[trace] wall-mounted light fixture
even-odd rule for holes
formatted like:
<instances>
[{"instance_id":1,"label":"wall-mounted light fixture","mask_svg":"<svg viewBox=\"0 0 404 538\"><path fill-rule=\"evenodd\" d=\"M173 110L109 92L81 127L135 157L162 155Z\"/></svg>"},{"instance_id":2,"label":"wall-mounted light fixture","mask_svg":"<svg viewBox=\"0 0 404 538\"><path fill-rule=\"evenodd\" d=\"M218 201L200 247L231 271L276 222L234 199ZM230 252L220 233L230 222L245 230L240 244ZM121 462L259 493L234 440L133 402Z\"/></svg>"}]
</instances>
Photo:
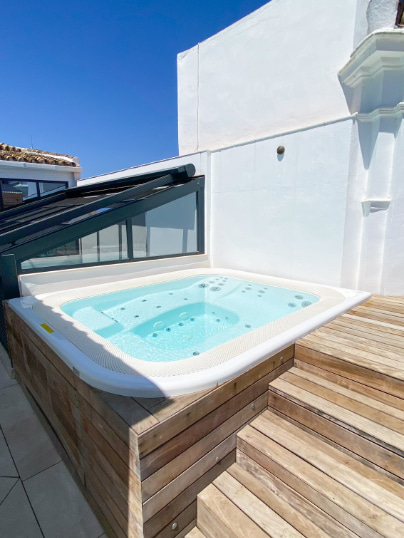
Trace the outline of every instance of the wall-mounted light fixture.
<instances>
[{"instance_id":1,"label":"wall-mounted light fixture","mask_svg":"<svg viewBox=\"0 0 404 538\"><path fill-rule=\"evenodd\" d=\"M283 155L285 152L285 147L283 146L278 146L277 150L277 154L279 155Z\"/></svg>"}]
</instances>

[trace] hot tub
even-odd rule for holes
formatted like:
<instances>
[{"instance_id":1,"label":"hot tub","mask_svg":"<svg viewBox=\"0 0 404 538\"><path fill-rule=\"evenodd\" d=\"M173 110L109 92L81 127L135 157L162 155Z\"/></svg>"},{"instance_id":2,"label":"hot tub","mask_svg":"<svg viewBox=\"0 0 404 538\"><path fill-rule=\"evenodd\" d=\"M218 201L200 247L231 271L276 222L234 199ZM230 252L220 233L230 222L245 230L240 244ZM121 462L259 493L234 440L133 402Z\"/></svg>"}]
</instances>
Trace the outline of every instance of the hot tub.
<instances>
[{"instance_id":1,"label":"hot tub","mask_svg":"<svg viewBox=\"0 0 404 538\"><path fill-rule=\"evenodd\" d=\"M10 300L10 306L58 355L79 377L94 387L120 395L145 397L172 396L195 392L213 387L241 374L263 360L285 348L303 336L367 299L370 295L366 293L299 282L232 270L203 268L179 271L85 288Z\"/></svg>"}]
</instances>

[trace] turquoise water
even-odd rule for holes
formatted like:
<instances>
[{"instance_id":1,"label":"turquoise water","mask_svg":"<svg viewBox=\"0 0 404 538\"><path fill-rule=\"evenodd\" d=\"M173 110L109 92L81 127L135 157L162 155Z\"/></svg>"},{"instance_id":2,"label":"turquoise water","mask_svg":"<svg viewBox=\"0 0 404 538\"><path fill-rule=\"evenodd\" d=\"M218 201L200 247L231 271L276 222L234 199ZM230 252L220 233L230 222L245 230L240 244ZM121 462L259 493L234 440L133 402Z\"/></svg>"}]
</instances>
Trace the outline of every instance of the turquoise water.
<instances>
[{"instance_id":1,"label":"turquoise water","mask_svg":"<svg viewBox=\"0 0 404 538\"><path fill-rule=\"evenodd\" d=\"M157 362L175 361L197 355L305 307L320 300L317 296L301 292L218 275L205 275L176 280L73 301L62 305L62 311L72 317L128 354L143 360Z\"/></svg>"}]
</instances>

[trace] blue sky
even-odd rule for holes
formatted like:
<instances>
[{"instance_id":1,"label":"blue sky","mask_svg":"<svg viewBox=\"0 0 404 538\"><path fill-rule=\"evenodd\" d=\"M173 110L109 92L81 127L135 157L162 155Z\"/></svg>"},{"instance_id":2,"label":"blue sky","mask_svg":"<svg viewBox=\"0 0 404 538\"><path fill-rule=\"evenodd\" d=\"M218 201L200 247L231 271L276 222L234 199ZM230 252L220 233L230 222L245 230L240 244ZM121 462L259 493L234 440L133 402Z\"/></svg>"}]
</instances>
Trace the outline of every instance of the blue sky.
<instances>
[{"instance_id":1,"label":"blue sky","mask_svg":"<svg viewBox=\"0 0 404 538\"><path fill-rule=\"evenodd\" d=\"M142 0L109 0L23 1L2 3L0 23L2 79L0 86L0 141L23 147L31 147L75 155L80 158L83 168L82 178L178 155L176 58L178 53L191 47L265 4L267 0Z\"/></svg>"}]
</instances>

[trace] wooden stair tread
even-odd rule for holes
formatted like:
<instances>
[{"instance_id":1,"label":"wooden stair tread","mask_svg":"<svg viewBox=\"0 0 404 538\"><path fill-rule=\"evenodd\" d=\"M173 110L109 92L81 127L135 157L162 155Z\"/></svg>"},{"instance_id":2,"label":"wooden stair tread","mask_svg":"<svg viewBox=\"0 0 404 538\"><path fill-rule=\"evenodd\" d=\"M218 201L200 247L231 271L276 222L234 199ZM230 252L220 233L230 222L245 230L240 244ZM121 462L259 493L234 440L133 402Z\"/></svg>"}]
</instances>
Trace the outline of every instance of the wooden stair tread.
<instances>
[{"instance_id":1,"label":"wooden stair tread","mask_svg":"<svg viewBox=\"0 0 404 538\"><path fill-rule=\"evenodd\" d=\"M330 340L348 348L348 349L354 347L356 352L360 350L374 354L380 354L383 358L385 357L402 364L404 364L403 352L404 348L404 338L401 342L395 341L393 346L390 341L385 338L372 339L370 334L363 333L353 330L350 331L345 329L339 330L334 327L326 325L314 331L316 335L326 339Z\"/></svg>"},{"instance_id":2,"label":"wooden stair tread","mask_svg":"<svg viewBox=\"0 0 404 538\"><path fill-rule=\"evenodd\" d=\"M378 327L368 323L360 323L358 322L354 324L350 321L342 318L337 318L323 327L325 328L332 329L342 334L355 336L357 335L361 338L367 338L368 341L385 343L391 348L400 350L404 349L404 332L399 330L398 334L394 329L389 329Z\"/></svg>"},{"instance_id":3,"label":"wooden stair tread","mask_svg":"<svg viewBox=\"0 0 404 538\"><path fill-rule=\"evenodd\" d=\"M213 484L209 484L198 496L198 507L197 526L206 536L220 536L220 538L245 538L245 536L254 536L254 538L268 538L269 535L265 532L247 516L225 495ZM221 534L215 534L218 529Z\"/></svg>"},{"instance_id":4,"label":"wooden stair tread","mask_svg":"<svg viewBox=\"0 0 404 538\"><path fill-rule=\"evenodd\" d=\"M195 527L185 535L185 538L206 538L206 536L196 527Z\"/></svg>"},{"instance_id":5,"label":"wooden stair tread","mask_svg":"<svg viewBox=\"0 0 404 538\"><path fill-rule=\"evenodd\" d=\"M360 415L376 422L404 435L404 411L393 407L353 390L342 387L337 384L305 371L293 368L281 376L282 380L313 393Z\"/></svg>"},{"instance_id":6,"label":"wooden stair tread","mask_svg":"<svg viewBox=\"0 0 404 538\"><path fill-rule=\"evenodd\" d=\"M270 411L266 412L253 421L252 426L266 435L270 434L271 439L286 448L338 482L369 501L377 505L388 513L404 522L404 487L355 459L289 422Z\"/></svg>"},{"instance_id":7,"label":"wooden stair tread","mask_svg":"<svg viewBox=\"0 0 404 538\"><path fill-rule=\"evenodd\" d=\"M243 483L227 472L223 472L213 483L234 505L259 526L262 531L273 538L287 536L291 538L299 538L304 536L294 528L270 507L258 497L251 492ZM232 472L240 476L236 469Z\"/></svg>"},{"instance_id":8,"label":"wooden stair tread","mask_svg":"<svg viewBox=\"0 0 404 538\"><path fill-rule=\"evenodd\" d=\"M402 457L404 457L404 435L401 434L368 418L362 416L340 405L283 380L281 375L281 377L271 382L269 386L270 390L280 394L311 411L339 424L375 443L379 444Z\"/></svg>"},{"instance_id":9,"label":"wooden stair tread","mask_svg":"<svg viewBox=\"0 0 404 538\"><path fill-rule=\"evenodd\" d=\"M325 532L311 521L302 513L297 510L289 503L272 490L265 485L257 478L238 464L234 464L226 471L229 475L248 490L253 495L273 511L288 524L305 536L316 536L319 538L324 538L328 536Z\"/></svg>"},{"instance_id":10,"label":"wooden stair tread","mask_svg":"<svg viewBox=\"0 0 404 538\"><path fill-rule=\"evenodd\" d=\"M317 344L305 344L303 340L295 344L295 361L307 363L314 366L321 365L321 368L359 383L385 393L401 400L404 398L404 380L399 378L395 369L389 368L387 374L385 366L375 364L360 358L352 354L342 357L340 353L333 350L326 350ZM304 345L299 345L302 341ZM399 408L403 408L401 404Z\"/></svg>"},{"instance_id":11,"label":"wooden stair tread","mask_svg":"<svg viewBox=\"0 0 404 538\"><path fill-rule=\"evenodd\" d=\"M306 520L310 520L315 526L315 528L321 529L328 536L342 538L358 538L356 534L318 507L277 477L240 450L237 452L237 460L238 466L249 472L255 479L263 484L266 489L271 491L278 499L283 499L288 507L288 514L285 518L289 517L288 521L302 532L304 527L299 526L299 521L294 517L294 513L290 512L291 508L303 515ZM277 504L271 504L272 509L278 510ZM309 536L317 536L317 529L316 532L307 535Z\"/></svg>"},{"instance_id":12,"label":"wooden stair tread","mask_svg":"<svg viewBox=\"0 0 404 538\"><path fill-rule=\"evenodd\" d=\"M374 537L378 536L389 536L393 537L404 535L404 523L339 482L290 450L279 444L271 435L271 413L265 412L249 426L245 427L238 435L241 450L254 459L261 465L277 476L317 506L336 519L360 536ZM394 508L399 511L398 504L394 501Z\"/></svg>"},{"instance_id":13,"label":"wooden stair tread","mask_svg":"<svg viewBox=\"0 0 404 538\"><path fill-rule=\"evenodd\" d=\"M333 372L296 359L294 360L295 367L298 373L306 372L314 374L319 378L332 382L335 386L339 386L351 390L357 394L361 394L381 403L384 403L388 405L390 409L394 409L395 414L398 410L398 415L394 414L394 415L401 419L404 414L403 408L404 406L402 399L377 389L370 387L352 379Z\"/></svg>"},{"instance_id":14,"label":"wooden stair tread","mask_svg":"<svg viewBox=\"0 0 404 538\"><path fill-rule=\"evenodd\" d=\"M339 358L362 365L366 365L388 375L394 375L404 380L404 366L402 362L377 353L373 353L370 349L367 351L358 348L360 347L348 342L342 342L336 337L332 335L326 335L316 331L308 335L299 341L299 345L307 347L315 347L326 353L331 354Z\"/></svg>"},{"instance_id":15,"label":"wooden stair tread","mask_svg":"<svg viewBox=\"0 0 404 538\"><path fill-rule=\"evenodd\" d=\"M373 361L369 354L367 359L355 354L355 350L345 351L337 349L318 340L313 340L305 337L297 342L295 350L297 358L299 357L297 352L299 348L306 348L322 354L331 356L333 358L349 363L354 367L358 366L364 368L374 371L389 377L399 379L403 384L404 378L404 372L395 368L390 365L383 364L378 361ZM372 357L378 359L376 355Z\"/></svg>"}]
</instances>

